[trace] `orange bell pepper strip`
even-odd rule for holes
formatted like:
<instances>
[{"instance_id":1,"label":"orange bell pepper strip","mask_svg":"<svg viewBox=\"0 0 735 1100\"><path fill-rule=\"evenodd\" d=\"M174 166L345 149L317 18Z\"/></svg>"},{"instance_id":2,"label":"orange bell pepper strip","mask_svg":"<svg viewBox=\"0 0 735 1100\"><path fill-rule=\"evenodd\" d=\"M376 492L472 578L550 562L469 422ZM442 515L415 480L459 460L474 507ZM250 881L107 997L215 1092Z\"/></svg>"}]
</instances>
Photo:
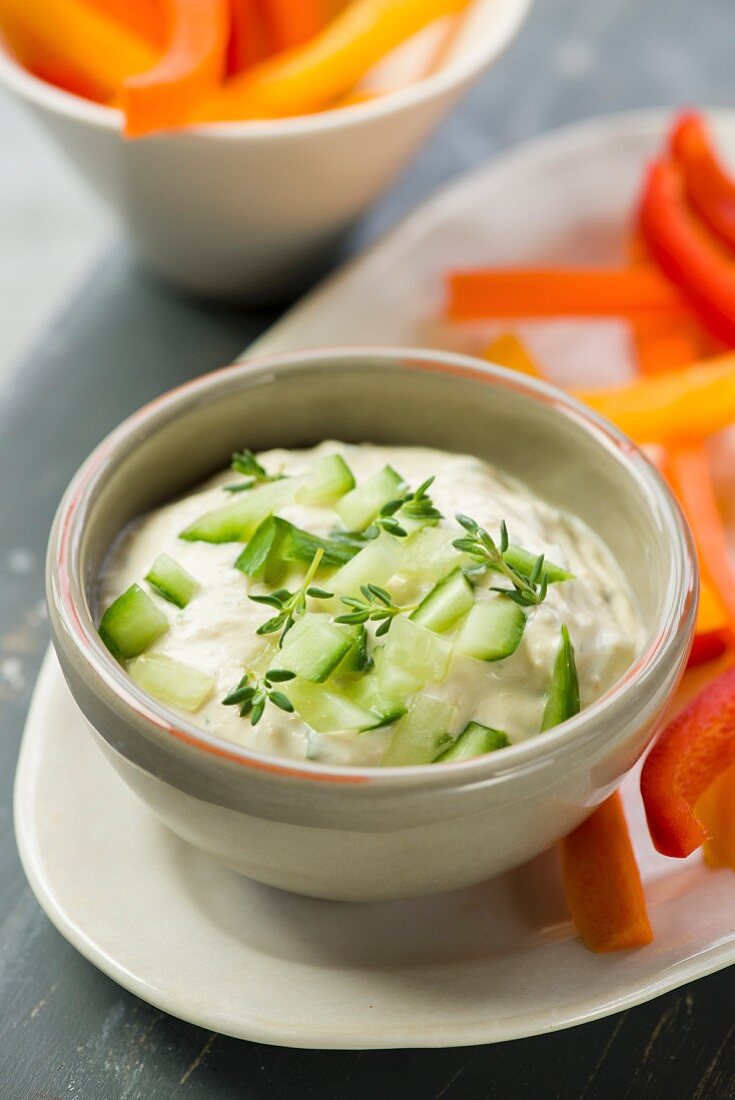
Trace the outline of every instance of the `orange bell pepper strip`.
<instances>
[{"instance_id":1,"label":"orange bell pepper strip","mask_svg":"<svg viewBox=\"0 0 735 1100\"><path fill-rule=\"evenodd\" d=\"M114 19L134 33L157 48L162 49L165 44L167 27L163 5L155 0L86 0L87 4Z\"/></svg>"},{"instance_id":2,"label":"orange bell pepper strip","mask_svg":"<svg viewBox=\"0 0 735 1100\"><path fill-rule=\"evenodd\" d=\"M711 868L727 867L735 871L735 768L731 767L710 786L696 806L696 814L709 836L703 847L703 854L706 862Z\"/></svg>"},{"instance_id":3,"label":"orange bell pepper strip","mask_svg":"<svg viewBox=\"0 0 735 1100\"><path fill-rule=\"evenodd\" d=\"M500 335L483 351L482 357L490 362L532 377L540 379L544 376L524 343L513 333L508 332Z\"/></svg>"},{"instance_id":4,"label":"orange bell pepper strip","mask_svg":"<svg viewBox=\"0 0 735 1100\"><path fill-rule=\"evenodd\" d=\"M229 31L229 0L167 0L171 31L168 44L159 61L149 70L125 81L122 92L122 104L126 119L125 132L128 137L137 137L174 127L186 121L193 104L220 82L224 72Z\"/></svg>"},{"instance_id":5,"label":"orange bell pepper strip","mask_svg":"<svg viewBox=\"0 0 735 1100\"><path fill-rule=\"evenodd\" d=\"M701 846L707 838L707 831L698 817L695 809L700 799L716 779L735 764L735 668L730 668L703 690L669 725L659 738L646 759L641 775L641 791L651 837L657 850L667 856L684 858Z\"/></svg>"},{"instance_id":6,"label":"orange bell pepper strip","mask_svg":"<svg viewBox=\"0 0 735 1100\"><path fill-rule=\"evenodd\" d=\"M435 19L464 10L470 0L354 0L310 41L300 47L268 59L244 74L230 80L196 107L191 116L193 121L234 120L250 118L294 116L318 111L346 94L382 56Z\"/></svg>"},{"instance_id":7,"label":"orange bell pepper strip","mask_svg":"<svg viewBox=\"0 0 735 1100\"><path fill-rule=\"evenodd\" d=\"M704 326L729 347L735 346L735 263L707 231L689 204L683 173L675 160L663 157L650 166L644 187L639 217L640 229L652 256L663 272L685 296Z\"/></svg>"},{"instance_id":8,"label":"orange bell pepper strip","mask_svg":"<svg viewBox=\"0 0 735 1100\"><path fill-rule=\"evenodd\" d=\"M303 45L316 35L322 28L326 20L322 0L258 0L270 44L274 51L283 51Z\"/></svg>"},{"instance_id":9,"label":"orange bell pepper strip","mask_svg":"<svg viewBox=\"0 0 735 1100\"><path fill-rule=\"evenodd\" d=\"M682 295L655 268L630 269L579 268L575 269L481 269L450 272L448 276L448 316L455 321L513 318L598 317L625 317L647 315L681 316L687 309Z\"/></svg>"},{"instance_id":10,"label":"orange bell pepper strip","mask_svg":"<svg viewBox=\"0 0 735 1100\"><path fill-rule=\"evenodd\" d=\"M708 583L716 593L727 614L729 640L735 643L735 571L730 555L723 523L717 503L708 456L702 446L671 450L665 461L665 473L687 516L697 548L701 570Z\"/></svg>"},{"instance_id":11,"label":"orange bell pepper strip","mask_svg":"<svg viewBox=\"0 0 735 1100\"><path fill-rule=\"evenodd\" d=\"M653 377L641 379L625 385L597 390L573 390L575 396L615 423L621 430L640 443L671 445L685 445L696 442L729 426L735 419L735 353L731 352L679 370Z\"/></svg>"},{"instance_id":12,"label":"orange bell pepper strip","mask_svg":"<svg viewBox=\"0 0 735 1100\"><path fill-rule=\"evenodd\" d=\"M693 112L681 115L676 122L670 136L670 150L683 174L687 197L691 205L710 230L724 245L735 251L735 180L730 176L721 163L714 148L705 122L701 115Z\"/></svg>"},{"instance_id":13,"label":"orange bell pepper strip","mask_svg":"<svg viewBox=\"0 0 735 1100\"><path fill-rule=\"evenodd\" d=\"M638 367L642 374L650 376L689 366L713 353L711 343L693 318L654 318L640 318L632 323L632 333Z\"/></svg>"},{"instance_id":14,"label":"orange bell pepper strip","mask_svg":"<svg viewBox=\"0 0 735 1100\"><path fill-rule=\"evenodd\" d=\"M639 871L630 839L620 796L617 791L598 807L590 817L561 842L561 865L566 899L578 934L588 948L599 954L648 945L653 938Z\"/></svg>"},{"instance_id":15,"label":"orange bell pepper strip","mask_svg":"<svg viewBox=\"0 0 735 1100\"><path fill-rule=\"evenodd\" d=\"M125 78L148 68L155 62L156 52L151 45L108 16L95 10L81 0L0 0L0 29L14 55L27 68L42 78L74 92L100 102L109 102Z\"/></svg>"}]
</instances>

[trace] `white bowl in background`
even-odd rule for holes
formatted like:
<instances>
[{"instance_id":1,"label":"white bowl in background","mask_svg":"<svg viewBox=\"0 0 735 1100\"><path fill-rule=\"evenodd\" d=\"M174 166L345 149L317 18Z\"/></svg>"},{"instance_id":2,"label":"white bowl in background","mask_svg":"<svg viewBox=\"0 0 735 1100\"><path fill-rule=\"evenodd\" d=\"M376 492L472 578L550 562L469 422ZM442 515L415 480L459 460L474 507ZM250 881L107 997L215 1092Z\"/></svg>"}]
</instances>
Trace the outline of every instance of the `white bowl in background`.
<instances>
[{"instance_id":1,"label":"white bowl in background","mask_svg":"<svg viewBox=\"0 0 735 1100\"><path fill-rule=\"evenodd\" d=\"M135 141L122 138L122 113L67 93L29 74L0 47L0 83L26 104L81 175L122 220L144 265L184 291L256 304L284 297L300 289L330 254L344 232L395 177L460 96L509 43L529 9L531 0L476 0L465 17L445 65L431 77L380 98L336 111L289 119L209 124Z\"/></svg>"}]
</instances>

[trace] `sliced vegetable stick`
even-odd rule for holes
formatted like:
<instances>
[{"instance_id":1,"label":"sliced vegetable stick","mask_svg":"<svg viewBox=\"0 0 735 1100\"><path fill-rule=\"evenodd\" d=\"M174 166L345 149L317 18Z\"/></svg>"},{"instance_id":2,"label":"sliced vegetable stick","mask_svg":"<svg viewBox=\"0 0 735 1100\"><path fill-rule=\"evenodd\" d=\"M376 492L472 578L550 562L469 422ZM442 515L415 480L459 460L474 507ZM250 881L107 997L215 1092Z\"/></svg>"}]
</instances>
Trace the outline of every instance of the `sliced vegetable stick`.
<instances>
[{"instance_id":1,"label":"sliced vegetable stick","mask_svg":"<svg viewBox=\"0 0 735 1100\"><path fill-rule=\"evenodd\" d=\"M590 268L514 269L498 269L454 271L448 275L449 304L448 311L450 319L457 321L506 318L603 317L654 315L681 316L686 308L683 297L670 282L653 268L617 269Z\"/></svg>"},{"instance_id":2,"label":"sliced vegetable stick","mask_svg":"<svg viewBox=\"0 0 735 1100\"><path fill-rule=\"evenodd\" d=\"M152 46L114 20L77 0L0 0L0 29L18 60L29 69L43 78L101 102L111 99L124 79L148 68L154 63L157 55Z\"/></svg>"},{"instance_id":3,"label":"sliced vegetable stick","mask_svg":"<svg viewBox=\"0 0 735 1100\"><path fill-rule=\"evenodd\" d=\"M162 49L166 39L166 20L163 5L154 0L86 0L88 5L113 18L158 49Z\"/></svg>"},{"instance_id":4,"label":"sliced vegetable stick","mask_svg":"<svg viewBox=\"0 0 735 1100\"><path fill-rule=\"evenodd\" d=\"M322 0L257 0L271 46L274 51L284 51L303 45L316 35L323 28L326 18Z\"/></svg>"},{"instance_id":5,"label":"sliced vegetable stick","mask_svg":"<svg viewBox=\"0 0 735 1100\"><path fill-rule=\"evenodd\" d=\"M668 445L689 445L723 429L735 421L735 353L728 353L664 375L639 380L626 385L600 390L574 390L575 395L612 421L623 431L640 443L658 443Z\"/></svg>"},{"instance_id":6,"label":"sliced vegetable stick","mask_svg":"<svg viewBox=\"0 0 735 1100\"><path fill-rule=\"evenodd\" d=\"M713 234L731 250L735 250L735 180L727 172L717 156L704 119L697 113L692 112L681 115L673 127L670 139L670 148L677 163L683 172L688 200Z\"/></svg>"},{"instance_id":7,"label":"sliced vegetable stick","mask_svg":"<svg viewBox=\"0 0 735 1100\"><path fill-rule=\"evenodd\" d=\"M692 318L665 318L655 317L638 319L632 322L632 331L639 370L645 375L655 375L690 366L711 353L711 342Z\"/></svg>"},{"instance_id":8,"label":"sliced vegetable stick","mask_svg":"<svg viewBox=\"0 0 735 1100\"><path fill-rule=\"evenodd\" d=\"M227 55L227 75L232 76L237 75L263 59L267 54L265 31L255 0L229 0L230 20L230 31Z\"/></svg>"},{"instance_id":9,"label":"sliced vegetable stick","mask_svg":"<svg viewBox=\"0 0 735 1100\"><path fill-rule=\"evenodd\" d=\"M725 867L735 870L735 767L731 767L712 784L697 804L696 815L709 836L703 847L703 855L708 865L714 868Z\"/></svg>"},{"instance_id":10,"label":"sliced vegetable stick","mask_svg":"<svg viewBox=\"0 0 735 1100\"><path fill-rule=\"evenodd\" d=\"M195 108L192 113L193 121L232 120L253 117L273 117L305 114L322 108L347 93L383 55L427 24L440 17L466 8L470 0L354 0L314 38L302 47L265 61L248 72L229 81Z\"/></svg>"},{"instance_id":11,"label":"sliced vegetable stick","mask_svg":"<svg viewBox=\"0 0 735 1100\"><path fill-rule=\"evenodd\" d=\"M218 83L224 72L229 29L229 0L167 0L172 30L169 44L156 66L124 82L122 102L126 117L125 133L129 137L138 137L175 126L185 121L194 103Z\"/></svg>"},{"instance_id":12,"label":"sliced vegetable stick","mask_svg":"<svg viewBox=\"0 0 735 1100\"><path fill-rule=\"evenodd\" d=\"M644 946L652 941L653 935L648 916L640 875L627 828L620 795L616 792L598 807L590 817L561 842L561 858L565 892L576 930L587 947L596 952L603 953Z\"/></svg>"},{"instance_id":13,"label":"sliced vegetable stick","mask_svg":"<svg viewBox=\"0 0 735 1100\"><path fill-rule=\"evenodd\" d=\"M524 343L513 333L508 332L500 335L488 346L482 354L485 359L491 362L526 375L541 379L543 375Z\"/></svg>"},{"instance_id":14,"label":"sliced vegetable stick","mask_svg":"<svg viewBox=\"0 0 735 1100\"><path fill-rule=\"evenodd\" d=\"M665 469L674 490L687 516L697 548L702 572L721 600L728 616L728 634L731 642L735 641L735 572L728 548L724 526L716 499L708 456L701 446L670 451L665 464Z\"/></svg>"}]
</instances>

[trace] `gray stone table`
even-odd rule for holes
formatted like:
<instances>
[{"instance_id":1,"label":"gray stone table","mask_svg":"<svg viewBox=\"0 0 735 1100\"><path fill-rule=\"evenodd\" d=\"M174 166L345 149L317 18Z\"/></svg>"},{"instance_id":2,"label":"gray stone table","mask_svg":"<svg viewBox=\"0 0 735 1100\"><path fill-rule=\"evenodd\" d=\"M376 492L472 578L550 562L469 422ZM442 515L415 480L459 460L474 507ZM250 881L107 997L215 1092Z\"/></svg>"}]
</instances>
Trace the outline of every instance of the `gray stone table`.
<instances>
[{"instance_id":1,"label":"gray stone table","mask_svg":"<svg viewBox=\"0 0 735 1100\"><path fill-rule=\"evenodd\" d=\"M42 610L42 558L53 509L71 473L93 444L137 405L184 379L224 363L264 329L273 317L204 308L177 300L136 273L122 245L108 246L110 225L8 105L0 108L0 526L0 1100L164 1100L200 1097L209 1100L323 1100L395 1098L527 1098L533 1100L658 1097L724 1100L735 1095L735 1020L732 971L716 975L619 1016L559 1034L481 1049L355 1053L291 1051L228 1040L167 1017L120 989L80 957L54 930L30 894L18 862L12 830L11 795L15 761L32 684L48 638ZM372 238L453 175L536 133L579 118L639 106L697 102L731 107L735 101L735 5L732 0L537 0L536 10L519 40L434 137L403 179L354 233L352 250ZM78 286L73 305L57 314L73 283ZM82 286L77 281L92 257L97 263Z\"/></svg>"}]
</instances>

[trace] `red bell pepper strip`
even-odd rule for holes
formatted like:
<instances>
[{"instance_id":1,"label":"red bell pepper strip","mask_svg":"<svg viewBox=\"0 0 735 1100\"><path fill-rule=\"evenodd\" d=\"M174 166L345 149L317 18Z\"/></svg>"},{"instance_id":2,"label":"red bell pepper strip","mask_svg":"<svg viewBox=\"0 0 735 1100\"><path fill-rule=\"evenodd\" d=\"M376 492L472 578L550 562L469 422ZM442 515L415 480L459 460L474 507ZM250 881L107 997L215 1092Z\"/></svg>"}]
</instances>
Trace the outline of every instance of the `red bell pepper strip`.
<instances>
[{"instance_id":1,"label":"red bell pepper strip","mask_svg":"<svg viewBox=\"0 0 735 1100\"><path fill-rule=\"evenodd\" d=\"M640 211L640 229L651 254L662 270L685 295L706 328L730 346L735 346L735 265L706 231L689 205L683 174L673 158L663 157L650 166L645 183Z\"/></svg>"},{"instance_id":2,"label":"red bell pepper strip","mask_svg":"<svg viewBox=\"0 0 735 1100\"><path fill-rule=\"evenodd\" d=\"M167 0L170 31L169 43L155 67L123 82L122 103L126 118L125 134L129 137L137 137L173 127L185 121L193 105L219 83L224 73L229 31L229 0Z\"/></svg>"},{"instance_id":3,"label":"red bell pepper strip","mask_svg":"<svg viewBox=\"0 0 735 1100\"><path fill-rule=\"evenodd\" d=\"M681 115L675 124L670 137L671 152L683 174L688 199L692 206L711 231L730 249L735 250L735 180L727 172L717 156L704 119L698 114L693 112Z\"/></svg>"},{"instance_id":4,"label":"red bell pepper strip","mask_svg":"<svg viewBox=\"0 0 735 1100\"><path fill-rule=\"evenodd\" d=\"M727 648L726 638L719 632L696 633L686 668L694 668L723 656Z\"/></svg>"},{"instance_id":5,"label":"red bell pepper strip","mask_svg":"<svg viewBox=\"0 0 735 1100\"><path fill-rule=\"evenodd\" d=\"M683 858L701 846L707 838L707 832L696 815L695 808L699 800L715 780L735 763L735 668L731 668L714 681L675 718L661 735L645 761L641 777L641 791L650 833L656 849L664 855Z\"/></svg>"},{"instance_id":6,"label":"red bell pepper strip","mask_svg":"<svg viewBox=\"0 0 735 1100\"><path fill-rule=\"evenodd\" d=\"M256 0L230 0L230 34L228 46L226 71L228 76L237 75L267 56L265 32L259 12L256 6Z\"/></svg>"},{"instance_id":7,"label":"red bell pepper strip","mask_svg":"<svg viewBox=\"0 0 735 1100\"><path fill-rule=\"evenodd\" d=\"M280 51L298 47L313 38L322 28L325 22L325 14L322 9L322 0L258 0L262 13L263 20L273 51Z\"/></svg>"},{"instance_id":8,"label":"red bell pepper strip","mask_svg":"<svg viewBox=\"0 0 735 1100\"><path fill-rule=\"evenodd\" d=\"M590 817L561 842L561 864L566 898L577 932L587 947L596 952L603 953L643 946L651 942L653 935L649 921L639 872L629 835L620 797L617 792L596 808Z\"/></svg>"}]
</instances>

